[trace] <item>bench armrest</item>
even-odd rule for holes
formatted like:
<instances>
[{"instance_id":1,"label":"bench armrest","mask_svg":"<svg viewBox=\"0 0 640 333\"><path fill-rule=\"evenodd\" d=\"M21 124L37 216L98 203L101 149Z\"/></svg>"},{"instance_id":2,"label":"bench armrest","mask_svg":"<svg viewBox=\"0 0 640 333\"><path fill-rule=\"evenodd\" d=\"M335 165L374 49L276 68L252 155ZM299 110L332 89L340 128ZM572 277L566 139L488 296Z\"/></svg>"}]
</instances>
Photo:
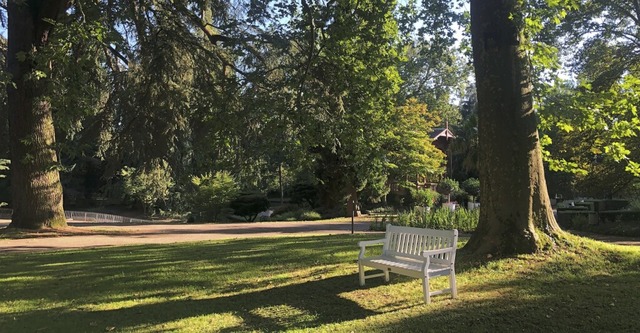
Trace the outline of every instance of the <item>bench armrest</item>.
<instances>
[{"instance_id":1,"label":"bench armrest","mask_svg":"<svg viewBox=\"0 0 640 333\"><path fill-rule=\"evenodd\" d=\"M426 272L431 263L432 259L442 264L447 264L453 268L453 262L450 255L448 260L444 260L439 258L434 258L434 256L442 254L452 253L452 255L455 255L456 247L450 247L446 248L432 250L426 250L422 252L422 255L425 259L423 269Z\"/></svg>"},{"instance_id":2,"label":"bench armrest","mask_svg":"<svg viewBox=\"0 0 640 333\"><path fill-rule=\"evenodd\" d=\"M360 259L364 257L365 256L366 246L373 245L381 244L385 244L387 240L385 239L377 239L379 240L362 241L358 242L358 246L360 247L360 252L358 258Z\"/></svg>"},{"instance_id":3,"label":"bench armrest","mask_svg":"<svg viewBox=\"0 0 640 333\"><path fill-rule=\"evenodd\" d=\"M422 252L422 256L425 257L430 257L436 255L448 253L453 252L453 254L456 250L456 248L452 247L448 247L446 248L439 249L433 250L426 250Z\"/></svg>"},{"instance_id":4,"label":"bench armrest","mask_svg":"<svg viewBox=\"0 0 640 333\"><path fill-rule=\"evenodd\" d=\"M358 246L361 247L365 247L369 245L383 244L386 243L386 239L380 239L376 240L362 241L358 242Z\"/></svg>"}]
</instances>

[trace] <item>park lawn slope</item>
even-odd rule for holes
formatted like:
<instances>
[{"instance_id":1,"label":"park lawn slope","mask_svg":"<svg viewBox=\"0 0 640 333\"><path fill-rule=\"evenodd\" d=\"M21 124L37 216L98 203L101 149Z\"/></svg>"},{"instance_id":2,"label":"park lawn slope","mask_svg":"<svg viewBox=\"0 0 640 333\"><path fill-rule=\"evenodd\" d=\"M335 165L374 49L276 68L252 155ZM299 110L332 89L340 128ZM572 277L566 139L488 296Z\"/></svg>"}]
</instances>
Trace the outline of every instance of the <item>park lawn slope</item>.
<instances>
[{"instance_id":1,"label":"park lawn slope","mask_svg":"<svg viewBox=\"0 0 640 333\"><path fill-rule=\"evenodd\" d=\"M471 262L462 252L458 261L459 298L453 301L446 295L434 297L430 305L423 304L420 281L394 275L389 285L375 279L368 280L365 288L359 288L356 271L357 241L376 238L380 235L330 236L268 238L191 243L121 247L40 253L0 255L0 330L8 332L154 332L167 331L190 332L261 332L276 331L377 332L442 331L455 332L510 331L555 331L570 332L635 331L640 325L637 292L640 288L640 249L606 244L576 237L566 251L501 259L488 262ZM438 278L432 288L444 287L447 278Z\"/></svg>"}]
</instances>

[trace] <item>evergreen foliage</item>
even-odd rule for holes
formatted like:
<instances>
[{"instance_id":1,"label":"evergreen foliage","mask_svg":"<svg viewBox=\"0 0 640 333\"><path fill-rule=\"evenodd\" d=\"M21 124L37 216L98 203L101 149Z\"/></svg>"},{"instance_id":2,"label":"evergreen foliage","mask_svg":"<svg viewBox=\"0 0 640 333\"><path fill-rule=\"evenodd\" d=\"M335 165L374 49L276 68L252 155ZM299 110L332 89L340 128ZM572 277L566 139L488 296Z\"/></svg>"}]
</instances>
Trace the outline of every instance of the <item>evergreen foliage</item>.
<instances>
[{"instance_id":1,"label":"evergreen foliage","mask_svg":"<svg viewBox=\"0 0 640 333\"><path fill-rule=\"evenodd\" d=\"M123 179L123 187L126 194L141 202L144 208L144 214L154 213L153 209L157 203L162 202L169 198L171 188L175 185L171 176L168 164L164 161L156 161L149 169L138 169L131 167L124 167L120 173Z\"/></svg>"},{"instance_id":2,"label":"evergreen foliage","mask_svg":"<svg viewBox=\"0 0 640 333\"><path fill-rule=\"evenodd\" d=\"M242 193L230 202L229 206L234 210L234 214L241 216L247 221L251 222L255 221L256 218L259 213L265 211L270 207L270 203L268 199L265 195L256 193Z\"/></svg>"},{"instance_id":3,"label":"evergreen foliage","mask_svg":"<svg viewBox=\"0 0 640 333\"><path fill-rule=\"evenodd\" d=\"M438 192L446 196L450 195L452 193L460 188L458 181L449 178L445 178L437 184L436 189Z\"/></svg>"},{"instance_id":4,"label":"evergreen foliage","mask_svg":"<svg viewBox=\"0 0 640 333\"><path fill-rule=\"evenodd\" d=\"M304 183L298 183L293 186L291 193L291 203L301 204L305 203L309 205L310 208L315 208L317 204L317 190L316 186L310 184Z\"/></svg>"},{"instance_id":5,"label":"evergreen foliage","mask_svg":"<svg viewBox=\"0 0 640 333\"><path fill-rule=\"evenodd\" d=\"M192 211L200 212L204 212L207 219L210 218L214 221L218 221L220 215L226 207L228 207L230 202L237 197L239 190L239 186L229 172L224 171L220 171L213 174L210 173L199 176L192 176L191 181L195 188L191 200Z\"/></svg>"},{"instance_id":6,"label":"evergreen foliage","mask_svg":"<svg viewBox=\"0 0 640 333\"><path fill-rule=\"evenodd\" d=\"M480 181L476 178L468 178L460 184L461 189L463 190L469 195L475 198L479 197L480 191Z\"/></svg>"},{"instance_id":7,"label":"evergreen foliage","mask_svg":"<svg viewBox=\"0 0 640 333\"><path fill-rule=\"evenodd\" d=\"M193 185L191 175L209 175L225 169L241 188L266 193L293 188L294 196L314 207L340 211L346 202L381 203L394 185L415 178L439 179L443 171L444 154L434 147L428 134L448 121L456 136L450 150L454 178L478 177L478 132L476 88L468 79L470 73L469 16L462 1L303 0L299 2L276 0L266 2L197 0L179 1L84 1L54 2L65 9L46 21L51 29L47 42L17 56L33 65L27 76L38 86L42 103L50 109L57 143L46 148L60 160L46 165L47 170L61 170L64 187L94 186L90 189L74 189L93 198L119 199L106 189L126 185L147 208L156 203L119 177L118 171L128 168L137 175L157 167L157 160L167 161L164 175L176 185L167 187L172 198ZM528 0L511 18L522 27L521 47L532 62L534 90L547 166L551 171L572 173L566 182L573 193L591 196L627 196L640 176L638 149L640 129L637 115L640 68L637 1L573 0L544 1ZM6 96L1 95L0 140L9 141ZM316 194L294 187L300 178L315 186ZM5 86L10 78L3 74L1 82ZM0 48L6 49L7 40L1 39ZM159 193L156 199L163 201L166 193ZM559 74L563 70L569 74L569 80Z\"/></svg>"}]
</instances>

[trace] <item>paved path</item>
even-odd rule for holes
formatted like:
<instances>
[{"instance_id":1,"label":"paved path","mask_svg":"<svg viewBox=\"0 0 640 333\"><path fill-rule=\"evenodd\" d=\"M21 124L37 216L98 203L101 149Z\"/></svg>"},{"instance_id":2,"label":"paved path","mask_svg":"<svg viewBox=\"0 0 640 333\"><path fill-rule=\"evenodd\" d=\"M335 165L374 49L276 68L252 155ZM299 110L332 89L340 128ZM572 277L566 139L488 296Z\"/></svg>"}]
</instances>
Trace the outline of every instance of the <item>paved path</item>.
<instances>
[{"instance_id":1,"label":"paved path","mask_svg":"<svg viewBox=\"0 0 640 333\"><path fill-rule=\"evenodd\" d=\"M210 240L265 237L313 235L332 234L350 234L352 224L348 221L338 222L316 221L305 222L270 222L215 224L191 224L169 223L141 224L125 224L82 222L69 222L71 235L62 236L53 234L48 237L40 237L17 239L0 239L0 253L56 250L80 248L93 248L97 247L148 244L162 244ZM640 246L640 239L623 237L588 234L580 233L580 235L615 244ZM368 232L370 220L360 219L354 223L354 229L356 233ZM0 229L8 225L9 220L0 220Z\"/></svg>"},{"instance_id":2,"label":"paved path","mask_svg":"<svg viewBox=\"0 0 640 333\"><path fill-rule=\"evenodd\" d=\"M184 224L174 223L138 224L129 225L123 224L85 222L68 222L74 235L62 236L40 237L17 239L0 239L0 253L55 250L81 248L145 244L161 244L223 239L262 237L291 236L331 234L351 234L351 222L345 222L306 221L307 222L270 222L215 224ZM357 221L354 225L355 232L361 233L369 231L369 221ZM0 229L8 225L9 220L0 220Z\"/></svg>"}]
</instances>

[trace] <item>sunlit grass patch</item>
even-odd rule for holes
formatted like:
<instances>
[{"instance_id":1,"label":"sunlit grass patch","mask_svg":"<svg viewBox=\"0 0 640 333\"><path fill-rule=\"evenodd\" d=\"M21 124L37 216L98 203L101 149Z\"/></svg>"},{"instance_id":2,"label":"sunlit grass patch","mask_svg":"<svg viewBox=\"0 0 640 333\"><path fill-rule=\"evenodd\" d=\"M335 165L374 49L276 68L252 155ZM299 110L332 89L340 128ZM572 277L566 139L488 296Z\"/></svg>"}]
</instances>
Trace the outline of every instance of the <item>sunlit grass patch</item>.
<instances>
[{"instance_id":1,"label":"sunlit grass patch","mask_svg":"<svg viewBox=\"0 0 640 333\"><path fill-rule=\"evenodd\" d=\"M457 263L459 298L453 301L448 295L435 296L430 305L423 304L421 281L391 274L391 283L384 283L383 279L369 279L364 289L358 286L356 258L358 240L376 238L380 235L330 236L269 238L163 245L152 245L40 253L0 255L0 331L15 332L105 332L270 332L274 331L343 332L381 332L446 331L450 332L513 331L631 331L640 326L637 297L633 291L640 287L640 249L605 244L576 237L570 240L571 246L552 252L479 262L460 251ZM447 278L438 278L432 281L433 289L447 286Z\"/></svg>"},{"instance_id":2,"label":"sunlit grass patch","mask_svg":"<svg viewBox=\"0 0 640 333\"><path fill-rule=\"evenodd\" d=\"M142 333L165 332L180 332L191 333L214 332L219 332L223 331L230 332L235 332L242 331L243 321L241 317L237 316L230 312L217 314L205 315L184 318L177 320L160 324L143 326L128 328L123 328L122 331L128 331Z\"/></svg>"}]
</instances>

